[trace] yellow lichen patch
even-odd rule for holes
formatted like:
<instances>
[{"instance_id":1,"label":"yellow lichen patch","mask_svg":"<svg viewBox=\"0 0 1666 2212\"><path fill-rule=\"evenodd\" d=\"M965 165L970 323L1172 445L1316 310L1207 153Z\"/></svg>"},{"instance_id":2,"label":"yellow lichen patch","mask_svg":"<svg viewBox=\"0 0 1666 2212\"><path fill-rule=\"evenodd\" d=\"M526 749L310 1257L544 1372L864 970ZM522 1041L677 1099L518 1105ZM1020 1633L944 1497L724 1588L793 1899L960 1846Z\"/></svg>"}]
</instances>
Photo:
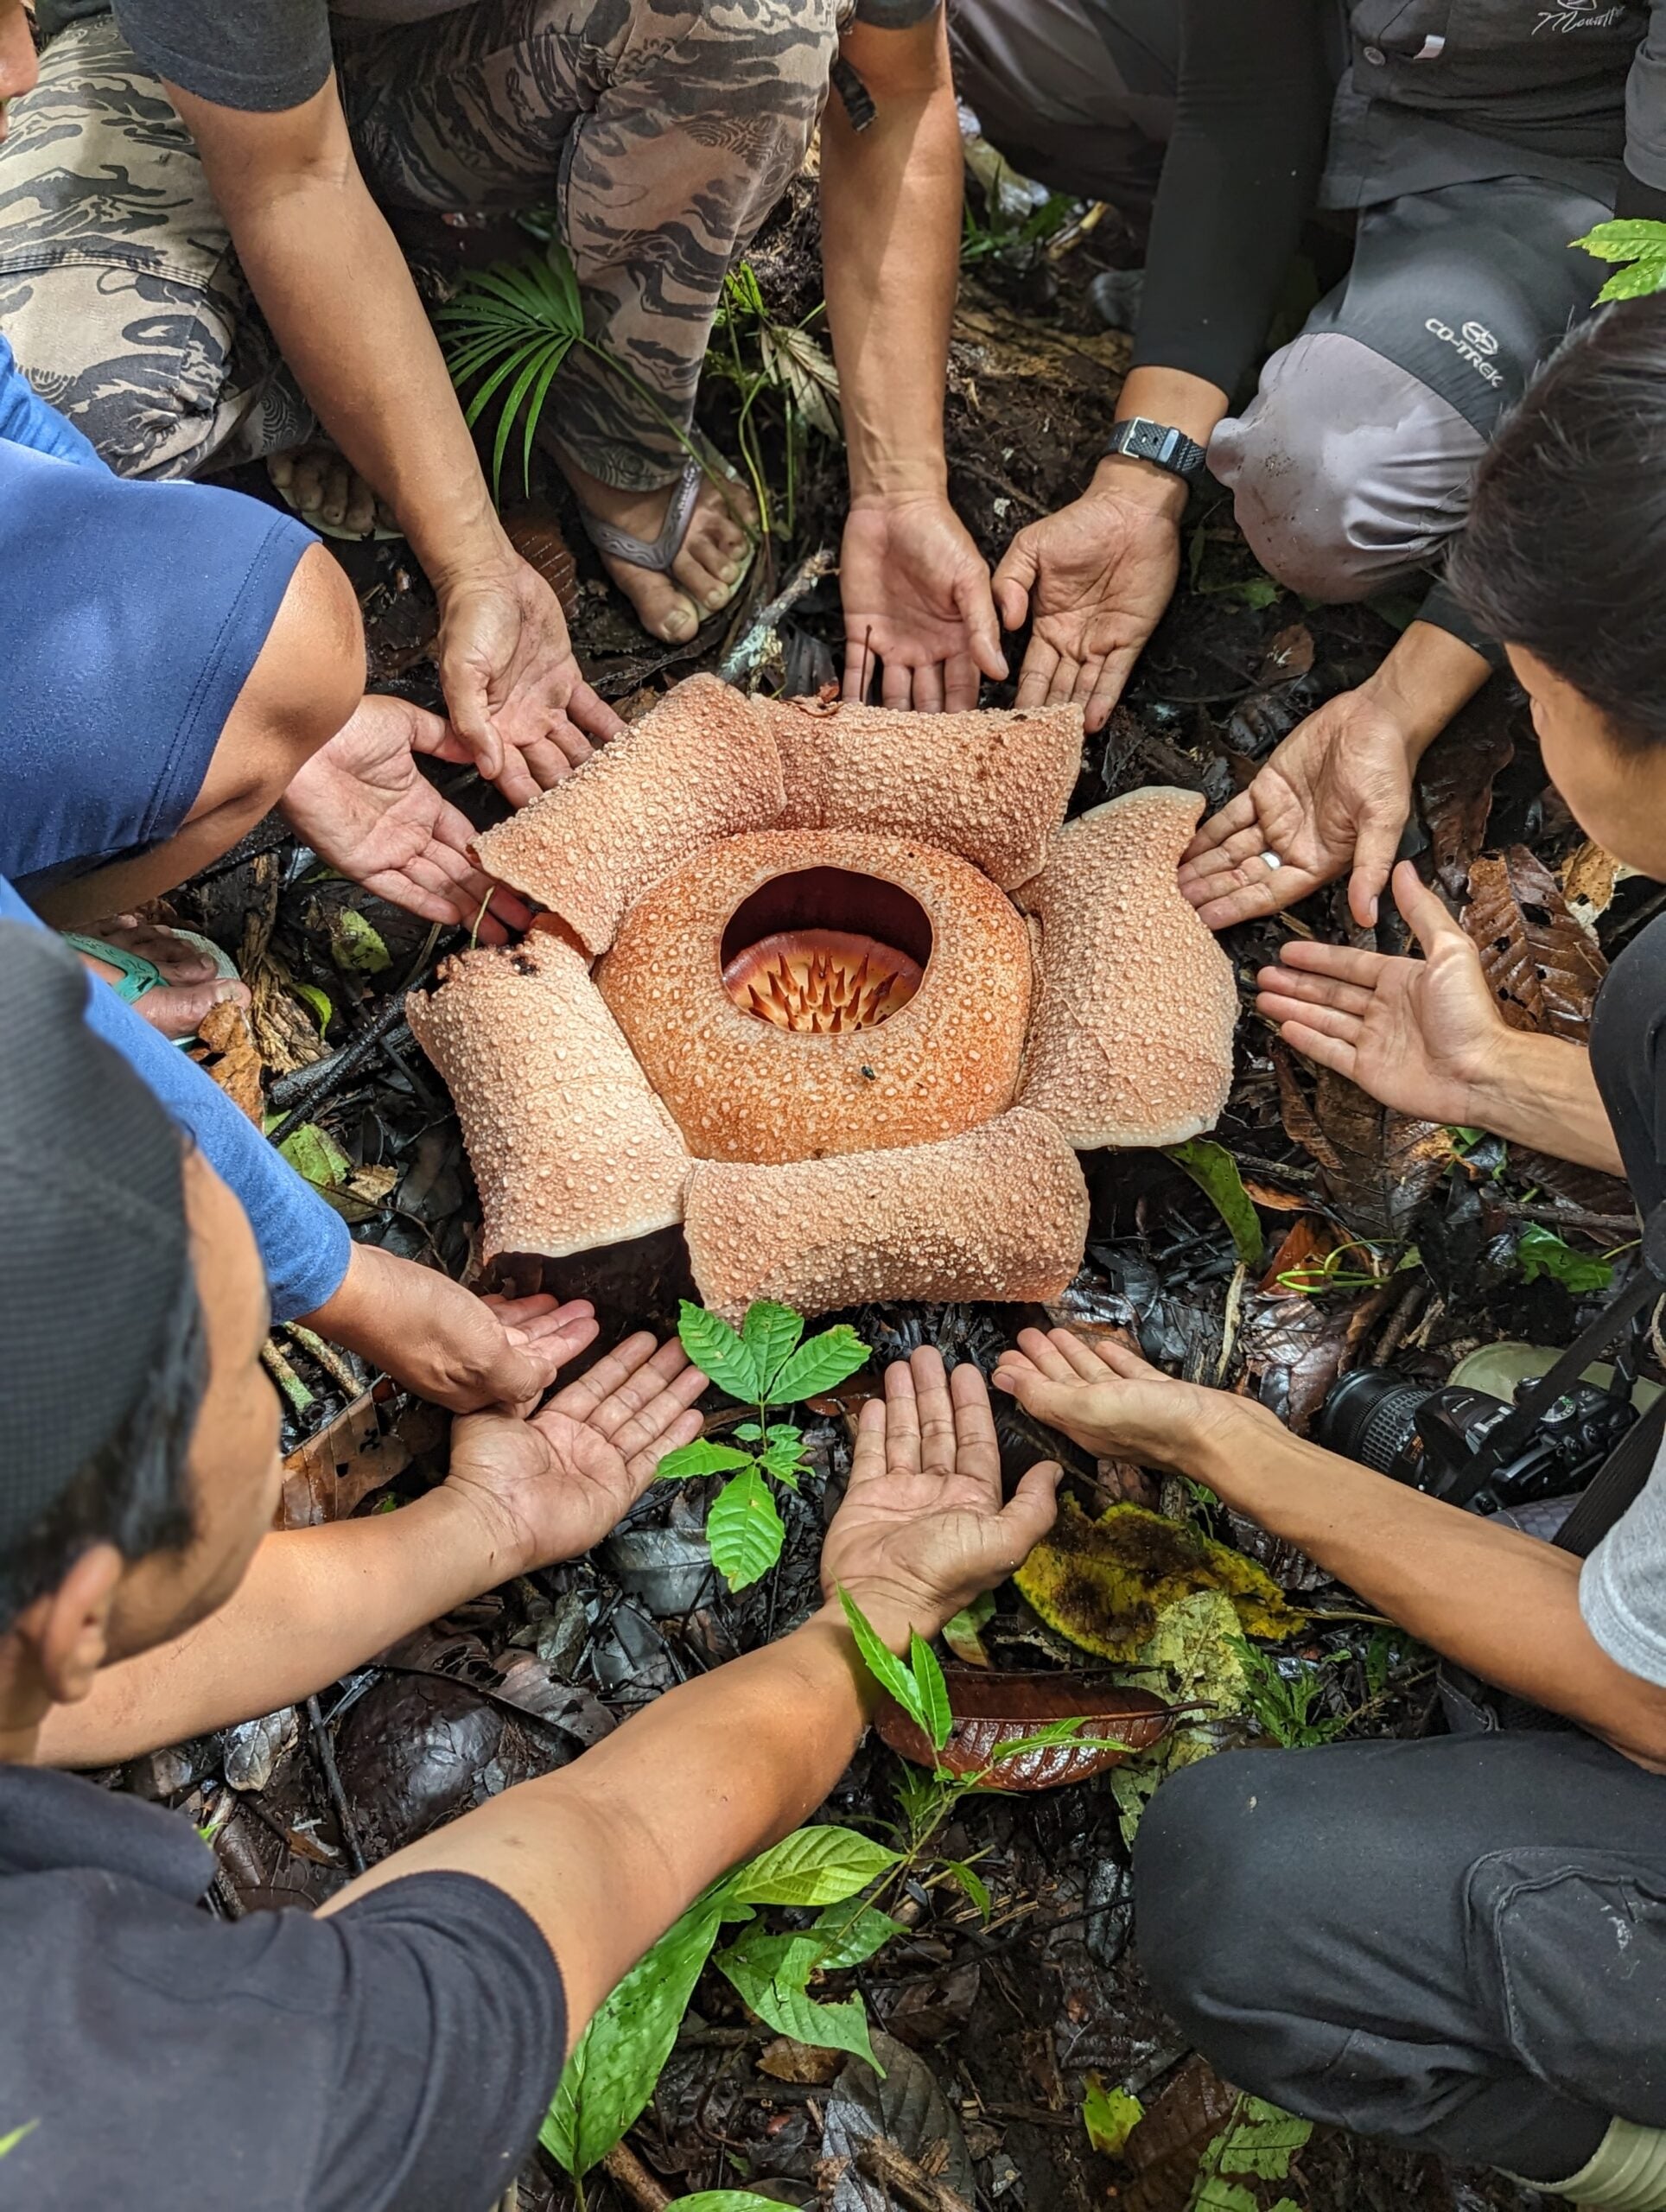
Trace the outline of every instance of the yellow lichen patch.
<instances>
[{"instance_id":1,"label":"yellow lichen patch","mask_svg":"<svg viewBox=\"0 0 1666 2212\"><path fill-rule=\"evenodd\" d=\"M1091 1519L1068 1497L1052 1535L1033 1550L1014 1579L1020 1592L1045 1622L1078 1647L1113 1662L1132 1662L1154 1633L1164 1608L1196 1592L1219 1589L1230 1598L1245 1635L1277 1639L1296 1633L1302 1624L1269 1576L1252 1561L1184 1524L1130 1503L1114 1504L1098 1519Z\"/></svg>"}]
</instances>

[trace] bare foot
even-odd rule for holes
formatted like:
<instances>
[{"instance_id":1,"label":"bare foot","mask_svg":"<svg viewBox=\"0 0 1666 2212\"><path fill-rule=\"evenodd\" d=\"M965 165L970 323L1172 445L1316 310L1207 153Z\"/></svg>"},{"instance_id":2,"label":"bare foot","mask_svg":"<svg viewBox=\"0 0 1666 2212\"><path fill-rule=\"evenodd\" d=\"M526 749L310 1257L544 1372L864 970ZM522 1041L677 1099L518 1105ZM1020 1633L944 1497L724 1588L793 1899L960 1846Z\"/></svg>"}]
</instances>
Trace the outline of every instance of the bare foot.
<instances>
[{"instance_id":1,"label":"bare foot","mask_svg":"<svg viewBox=\"0 0 1666 2212\"><path fill-rule=\"evenodd\" d=\"M151 961L161 971L164 981L134 1002L134 1010L162 1034L177 1041L194 1036L212 1006L226 1001L249 1005L251 995L243 982L218 975L208 955L177 932L128 913L91 925L82 932ZM84 965L112 984L121 981L121 969L92 956L81 953Z\"/></svg>"},{"instance_id":2,"label":"bare foot","mask_svg":"<svg viewBox=\"0 0 1666 2212\"><path fill-rule=\"evenodd\" d=\"M302 519L312 527L338 530L353 537L367 537L376 528L397 531L398 523L369 485L334 447L324 442L314 442L269 457L268 475Z\"/></svg>"},{"instance_id":3,"label":"bare foot","mask_svg":"<svg viewBox=\"0 0 1666 2212\"><path fill-rule=\"evenodd\" d=\"M693 637L702 622L729 603L747 570L758 519L755 502L737 478L725 477L717 482L703 478L684 538L669 573L656 572L602 555L604 568L633 607L645 632L668 643L682 643ZM595 478L563 454L557 461L582 505L595 516L652 543L663 528L675 484L645 492L620 489Z\"/></svg>"}]
</instances>

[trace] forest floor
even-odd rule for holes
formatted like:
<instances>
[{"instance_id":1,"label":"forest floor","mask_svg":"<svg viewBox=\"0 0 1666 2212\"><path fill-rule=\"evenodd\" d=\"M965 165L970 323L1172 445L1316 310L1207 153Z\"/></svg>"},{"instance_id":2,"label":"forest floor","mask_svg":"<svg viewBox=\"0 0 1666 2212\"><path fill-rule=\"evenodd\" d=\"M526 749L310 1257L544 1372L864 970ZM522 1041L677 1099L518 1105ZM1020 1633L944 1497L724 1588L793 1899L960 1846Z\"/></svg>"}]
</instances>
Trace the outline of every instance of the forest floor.
<instances>
[{"instance_id":1,"label":"forest floor","mask_svg":"<svg viewBox=\"0 0 1666 2212\"><path fill-rule=\"evenodd\" d=\"M1166 2212L1291 2201L1308 2212L1530 2211L1539 2198L1319 2129L1294 2149L1288 2174L1209 2183L1199 2161L1240 2109L1150 2001L1136 1962L1126 1836L1140 1794L1098 1779L1048 1793L964 1800L894 1912L907 1929L822 1993L861 1995L890 2062L886 2080L771 2035L715 1969L703 1976L653 2100L587 2201L650 2212L668 2196L741 2184L792 2205L949 2212L953 2197L1014 2212ZM1302 1430L1344 1370L1383 1363L1439 1383L1459 1354L1503 1338L1561 1344L1632 1227L1623 1188L1377 1108L1348 1084L1294 1063L1251 1011L1253 972L1290 928L1338 939L1351 928L1336 891L1224 938L1245 995L1235 1084L1218 1137L1254 1211L1250 1251L1198 1185L1160 1154L1093 1156L1089 1260L1056 1317L1126 1325L1173 1370L1253 1393ZM401 1645L306 1707L141 1759L111 1781L183 1808L213 1834L226 1911L316 1902L370 1861L517 1780L565 1761L663 1690L788 1626L812 1603L819 1537L848 1466L850 1385L807 1432L817 1476L790 1505L780 1569L740 1596L676 1572L704 1502L699 1484L652 1489L629 1520L662 1545L625 1561L609 1548L496 1591ZM273 820L170 904L233 950L256 994L250 1040L218 1072L258 1084L269 1128L366 1236L461 1275L471 1269L477 1208L449 1100L399 1018L403 998L456 942L320 870ZM1303 715L1372 669L1396 634L1382 611L1303 607L1256 569L1218 497L1189 522L1186 578L1107 732L1090 743L1076 809L1154 779L1227 798ZM1546 783L1524 711L1497 681L1426 759L1417 795L1427 865L1474 929L1514 1019L1580 1037L1602 964L1666 896L1590 852ZM957 326L948 411L952 492L988 556L1086 481L1126 350L1085 302L1095 270L1131 258L1110 220L1074 245L975 246ZM1434 1702L1433 1665L1292 1552L1180 1484L1089 1464L1065 1446L1072 1488L1093 1512L1116 1491L1160 1504L1259 1561L1305 1615L1300 1634L1240 1666L1203 1732L1210 1745L1420 1732ZM290 1525L397 1504L436 1477L444 1421L282 1329L272 1362L286 1392ZM734 655L760 604L838 541L841 457L811 432L795 463L791 520L739 614L676 652L643 639L577 536L577 645L594 681L629 715L676 677ZM395 546L348 550L367 613L374 682L435 703L428 590ZM548 1287L595 1296L606 1327L671 1327L688 1283L677 1237L547 1268ZM848 1315L880 1358L925 1341L985 1368L1028 1313L888 1306ZM751 257L769 319L817 328L813 200L799 188ZM809 691L834 675L837 582L829 576L799 596L749 680ZM1084 1657L1006 1589L981 1637L995 1664L1080 1671ZM896 1821L899 1761L871 1738L830 1799L828 1817L870 1827ZM903 2159L890 2185L824 2162L862 2099ZM1111 2089L1148 2109L1122 2156L1092 2147L1082 2107ZM522 2212L572 2202L569 2182L540 2154L518 2184ZM706 426L728 451L747 384L710 378ZM1014 1465L1061 1448L1003 1411L1003 1445ZM501 810L470 772L441 770L453 797L483 823ZM755 398L766 460L782 455L780 393ZM978 1884L944 1878L941 1864L971 1860Z\"/></svg>"}]
</instances>

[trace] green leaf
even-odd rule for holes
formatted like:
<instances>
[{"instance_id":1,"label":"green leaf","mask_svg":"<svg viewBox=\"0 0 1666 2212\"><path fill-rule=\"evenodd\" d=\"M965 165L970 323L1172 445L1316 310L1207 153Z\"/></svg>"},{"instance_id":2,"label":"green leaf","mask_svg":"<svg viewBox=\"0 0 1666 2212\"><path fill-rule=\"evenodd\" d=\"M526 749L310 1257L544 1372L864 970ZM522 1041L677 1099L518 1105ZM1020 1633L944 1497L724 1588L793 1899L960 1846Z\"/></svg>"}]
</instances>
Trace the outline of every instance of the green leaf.
<instances>
[{"instance_id":1,"label":"green leaf","mask_svg":"<svg viewBox=\"0 0 1666 2212\"><path fill-rule=\"evenodd\" d=\"M785 1531L767 1478L754 1463L733 1477L712 1503L707 1516L706 1532L714 1563L734 1592L759 1580L778 1561Z\"/></svg>"},{"instance_id":2,"label":"green leaf","mask_svg":"<svg viewBox=\"0 0 1666 2212\"><path fill-rule=\"evenodd\" d=\"M749 1453L702 1438L668 1452L659 1461L655 1471L658 1479L687 1479L744 1468L753 1464Z\"/></svg>"},{"instance_id":3,"label":"green leaf","mask_svg":"<svg viewBox=\"0 0 1666 2212\"><path fill-rule=\"evenodd\" d=\"M779 2201L742 2190L718 2190L699 2192L674 2200L666 2209L666 2212L782 2212Z\"/></svg>"},{"instance_id":4,"label":"green leaf","mask_svg":"<svg viewBox=\"0 0 1666 2212\"><path fill-rule=\"evenodd\" d=\"M1238 1258L1247 1267L1258 1263L1265 1240L1258 1216L1244 1187L1236 1162L1224 1146L1208 1140L1192 1140L1164 1147L1166 1153L1207 1195L1232 1235Z\"/></svg>"},{"instance_id":5,"label":"green leaf","mask_svg":"<svg viewBox=\"0 0 1666 2212\"><path fill-rule=\"evenodd\" d=\"M915 1632L911 1633L910 1667L919 1692L922 1725L934 1750L941 1751L953 1730L953 1717L943 1670L929 1644Z\"/></svg>"},{"instance_id":6,"label":"green leaf","mask_svg":"<svg viewBox=\"0 0 1666 2212\"><path fill-rule=\"evenodd\" d=\"M776 2032L812 2047L841 2050L855 2054L881 2073L872 2050L865 2012L859 1998L839 2003L817 2002L806 1993L807 1974L814 1969L816 1940L809 1935L768 1936L754 1931L738 1943L717 1954L714 1962L727 1977L748 2008Z\"/></svg>"},{"instance_id":7,"label":"green leaf","mask_svg":"<svg viewBox=\"0 0 1666 2212\"><path fill-rule=\"evenodd\" d=\"M1666 258L1666 222L1637 218L1611 219L1599 224L1571 244L1600 259L1618 263L1648 258Z\"/></svg>"},{"instance_id":8,"label":"green leaf","mask_svg":"<svg viewBox=\"0 0 1666 2212\"><path fill-rule=\"evenodd\" d=\"M302 1178L319 1190L328 1191L339 1187L353 1172L353 1162L334 1141L317 1123L305 1122L291 1132L277 1149Z\"/></svg>"},{"instance_id":9,"label":"green leaf","mask_svg":"<svg viewBox=\"0 0 1666 2212\"><path fill-rule=\"evenodd\" d=\"M849 1901L826 1906L807 1932L817 1941L818 1951L817 1971L826 1973L850 1968L871 1958L896 1935L905 1932L904 1924L874 1906L864 1904L853 1909Z\"/></svg>"},{"instance_id":10,"label":"green leaf","mask_svg":"<svg viewBox=\"0 0 1666 2212\"><path fill-rule=\"evenodd\" d=\"M760 1403L761 1378L756 1357L732 1325L721 1317L685 1300L680 1304L678 1333L684 1349L690 1362L728 1394L749 1404Z\"/></svg>"},{"instance_id":11,"label":"green leaf","mask_svg":"<svg viewBox=\"0 0 1666 2212\"><path fill-rule=\"evenodd\" d=\"M1256 2097L1247 2096L1243 2113L1211 2148L1210 2155L1218 2172L1251 2175L1260 2179L1287 2179L1294 2152L1309 2141L1313 2124Z\"/></svg>"},{"instance_id":12,"label":"green leaf","mask_svg":"<svg viewBox=\"0 0 1666 2212\"><path fill-rule=\"evenodd\" d=\"M1596 296L1596 303L1602 303L1649 296L1666 289L1666 259L1650 258L1639 261L1629 268L1618 270L1608 277Z\"/></svg>"},{"instance_id":13,"label":"green leaf","mask_svg":"<svg viewBox=\"0 0 1666 2212\"><path fill-rule=\"evenodd\" d=\"M977 1911L982 1919L986 1924L991 1916L993 1902L988 1885L972 1867L963 1862L948 1860L944 1862L944 1870L962 1891Z\"/></svg>"},{"instance_id":14,"label":"green leaf","mask_svg":"<svg viewBox=\"0 0 1666 2212\"><path fill-rule=\"evenodd\" d=\"M1258 2201L1253 2194L1239 2183L1225 2182L1212 2175L1203 2176L1187 2206L1187 2212L1259 2212Z\"/></svg>"},{"instance_id":15,"label":"green leaf","mask_svg":"<svg viewBox=\"0 0 1666 2212\"><path fill-rule=\"evenodd\" d=\"M965 1663L987 1668L991 1665L989 1655L982 1643L981 1632L997 1611L993 1592L985 1592L951 1618L941 1631L943 1639L953 1655Z\"/></svg>"},{"instance_id":16,"label":"green leaf","mask_svg":"<svg viewBox=\"0 0 1666 2212\"><path fill-rule=\"evenodd\" d=\"M798 1474L806 1465L801 1433L794 1430L790 1442L770 1442L761 1455L760 1463L771 1475L783 1480L788 1480Z\"/></svg>"},{"instance_id":17,"label":"green leaf","mask_svg":"<svg viewBox=\"0 0 1666 2212\"><path fill-rule=\"evenodd\" d=\"M1002 1743L995 1748L990 1762L995 1770L1009 1761L1036 1751L1073 1742L1086 1722L1084 1715L1060 1718L1042 1725L1034 1732ZM1095 1738L1096 1742L1111 1743L1113 1739ZM1130 1750L1127 1745L1116 1745L1117 1749Z\"/></svg>"},{"instance_id":18,"label":"green leaf","mask_svg":"<svg viewBox=\"0 0 1666 2212\"><path fill-rule=\"evenodd\" d=\"M868 1348L848 1324L841 1324L801 1344L774 1378L769 1400L773 1404L792 1404L831 1389L860 1370L869 1357Z\"/></svg>"},{"instance_id":19,"label":"green leaf","mask_svg":"<svg viewBox=\"0 0 1666 2212\"><path fill-rule=\"evenodd\" d=\"M764 1440L766 1433L758 1421L753 1421L738 1425L732 1433L737 1440L750 1442Z\"/></svg>"},{"instance_id":20,"label":"green leaf","mask_svg":"<svg viewBox=\"0 0 1666 2212\"><path fill-rule=\"evenodd\" d=\"M715 1940L720 1921L720 1896L714 1891L696 1901L622 1980L592 2018L566 2063L539 2139L568 2173L576 2178L594 2166L618 2143L645 2107L673 2045L679 2024Z\"/></svg>"},{"instance_id":21,"label":"green leaf","mask_svg":"<svg viewBox=\"0 0 1666 2212\"><path fill-rule=\"evenodd\" d=\"M748 1307L740 1332L743 1342L754 1356L761 1380L760 1402L775 1402L769 1385L798 1344L804 1328L804 1317L790 1306L771 1300L756 1300Z\"/></svg>"},{"instance_id":22,"label":"green leaf","mask_svg":"<svg viewBox=\"0 0 1666 2212\"><path fill-rule=\"evenodd\" d=\"M1082 2107L1082 2119L1091 2145L1097 2151L1113 2157L1120 2156L1135 2126L1144 2118L1144 2107L1138 2099L1119 2088L1107 2088L1097 2074L1090 2072Z\"/></svg>"},{"instance_id":23,"label":"green leaf","mask_svg":"<svg viewBox=\"0 0 1666 2212\"><path fill-rule=\"evenodd\" d=\"M382 972L391 964L391 957L379 932L358 910L342 907L332 917L329 926L330 954L338 969L367 975Z\"/></svg>"},{"instance_id":24,"label":"green leaf","mask_svg":"<svg viewBox=\"0 0 1666 2212\"><path fill-rule=\"evenodd\" d=\"M290 985L293 995L302 1001L314 1014L321 1034L327 1030L334 1013L332 1003L327 995L321 988L310 983L296 982Z\"/></svg>"},{"instance_id":25,"label":"green leaf","mask_svg":"<svg viewBox=\"0 0 1666 2212\"><path fill-rule=\"evenodd\" d=\"M1607 1289L1612 1281L1612 1264L1607 1259L1576 1251L1555 1230L1542 1224L1529 1224L1522 1230L1517 1247L1517 1256L1524 1281L1531 1284L1543 1275L1555 1280L1576 1297Z\"/></svg>"},{"instance_id":26,"label":"green leaf","mask_svg":"<svg viewBox=\"0 0 1666 2212\"><path fill-rule=\"evenodd\" d=\"M792 1423L772 1423L763 1433L766 1440L771 1444L791 1442L799 1445L802 1441L802 1431Z\"/></svg>"},{"instance_id":27,"label":"green leaf","mask_svg":"<svg viewBox=\"0 0 1666 2212\"><path fill-rule=\"evenodd\" d=\"M723 1885L727 1898L746 1905L825 1906L843 1904L874 1882L897 1863L900 1854L891 1847L843 1826L825 1825L799 1828L735 1872Z\"/></svg>"},{"instance_id":28,"label":"green leaf","mask_svg":"<svg viewBox=\"0 0 1666 2212\"><path fill-rule=\"evenodd\" d=\"M929 1730L919 1689L911 1670L886 1647L859 1608L841 1586L839 1592L840 1600L864 1665L879 1686L929 1735Z\"/></svg>"},{"instance_id":29,"label":"green leaf","mask_svg":"<svg viewBox=\"0 0 1666 2212\"><path fill-rule=\"evenodd\" d=\"M10 2131L0 2139L0 2158L5 2157L36 2128L40 2123L38 2117Z\"/></svg>"}]
</instances>

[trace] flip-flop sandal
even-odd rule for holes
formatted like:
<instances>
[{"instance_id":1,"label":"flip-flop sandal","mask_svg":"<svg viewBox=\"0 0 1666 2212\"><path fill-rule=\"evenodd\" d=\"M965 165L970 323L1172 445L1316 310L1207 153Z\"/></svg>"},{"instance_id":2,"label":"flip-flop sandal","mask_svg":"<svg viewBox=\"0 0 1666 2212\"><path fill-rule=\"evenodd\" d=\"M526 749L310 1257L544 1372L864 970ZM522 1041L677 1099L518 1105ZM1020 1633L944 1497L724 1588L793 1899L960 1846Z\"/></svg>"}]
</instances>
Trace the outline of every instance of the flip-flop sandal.
<instances>
[{"instance_id":1,"label":"flip-flop sandal","mask_svg":"<svg viewBox=\"0 0 1666 2212\"><path fill-rule=\"evenodd\" d=\"M124 1002L132 1006L155 988L170 988L160 968L150 959L127 948L86 933L66 931L58 933L73 950L121 971L110 986ZM231 981L240 980L235 961L221 947L200 932L169 925L169 933L198 948L212 959L216 975ZM200 1041L194 1036L175 1040L181 1049Z\"/></svg>"},{"instance_id":2,"label":"flip-flop sandal","mask_svg":"<svg viewBox=\"0 0 1666 2212\"><path fill-rule=\"evenodd\" d=\"M580 503L578 510L582 526L595 548L603 555L653 573L670 574L689 532L703 482L714 467L737 483L739 479L712 454L703 460L690 456L686 461L669 500L662 529L654 541L647 541L592 513ZM722 609L700 609L701 622L725 610L741 589L752 559L751 551Z\"/></svg>"},{"instance_id":3,"label":"flip-flop sandal","mask_svg":"<svg viewBox=\"0 0 1666 2212\"><path fill-rule=\"evenodd\" d=\"M346 543L391 542L405 535L402 531L375 524L367 531L355 530L344 524L334 524L308 514L302 509L289 487L280 484L270 474L269 459L268 468L269 480L286 505L306 526L322 537Z\"/></svg>"}]
</instances>

